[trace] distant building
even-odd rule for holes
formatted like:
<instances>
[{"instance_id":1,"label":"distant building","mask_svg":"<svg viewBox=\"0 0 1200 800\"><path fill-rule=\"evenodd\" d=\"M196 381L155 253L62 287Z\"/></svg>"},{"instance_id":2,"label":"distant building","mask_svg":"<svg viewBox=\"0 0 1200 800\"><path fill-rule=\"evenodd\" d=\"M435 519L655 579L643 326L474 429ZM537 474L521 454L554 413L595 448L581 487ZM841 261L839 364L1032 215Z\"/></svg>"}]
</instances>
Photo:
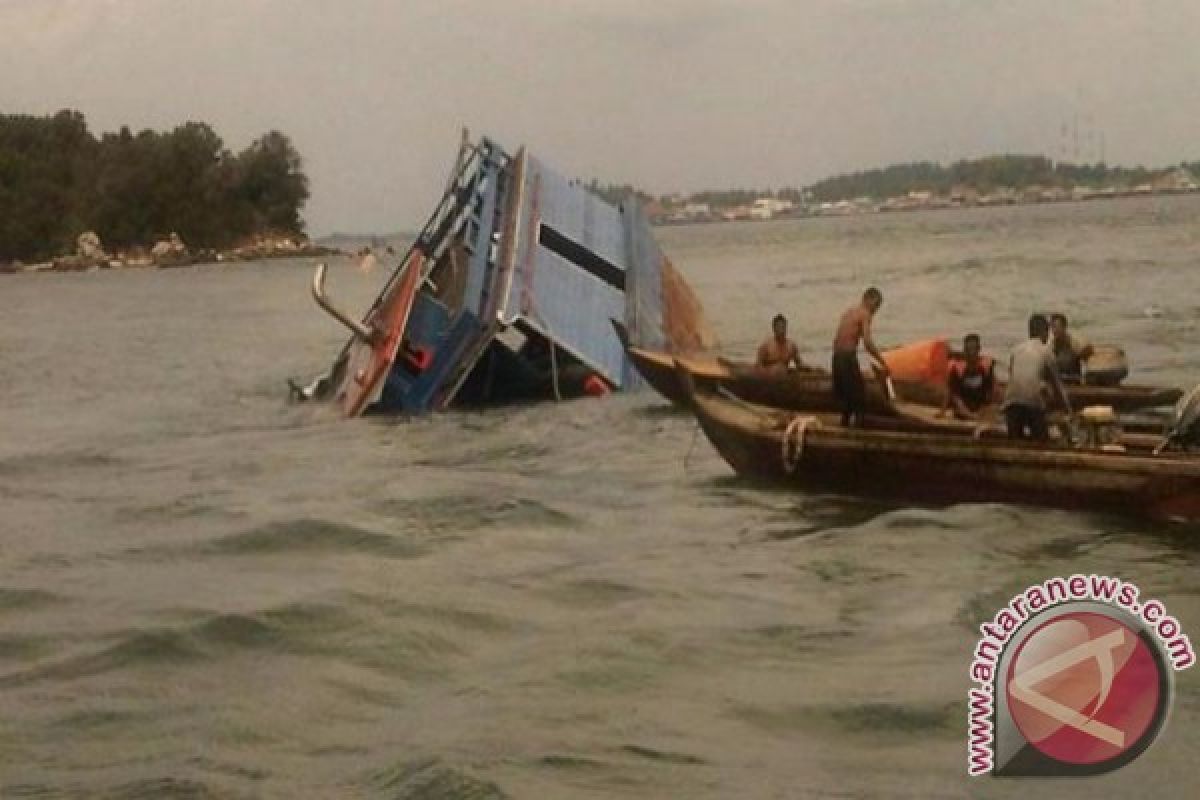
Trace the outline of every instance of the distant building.
<instances>
[{"instance_id":1,"label":"distant building","mask_svg":"<svg viewBox=\"0 0 1200 800\"><path fill-rule=\"evenodd\" d=\"M949 198L952 204L963 205L974 205L978 203L980 194L977 188L973 186L965 184L958 184L951 188Z\"/></svg>"},{"instance_id":2,"label":"distant building","mask_svg":"<svg viewBox=\"0 0 1200 800\"><path fill-rule=\"evenodd\" d=\"M790 201L767 196L756 198L750 209L750 214L752 218L759 219L770 219L777 215L791 211L794 204Z\"/></svg>"},{"instance_id":3,"label":"distant building","mask_svg":"<svg viewBox=\"0 0 1200 800\"><path fill-rule=\"evenodd\" d=\"M1153 188L1157 191L1171 191L1178 192L1195 191L1200 188L1194 175L1187 169L1181 166L1168 171L1154 179Z\"/></svg>"},{"instance_id":4,"label":"distant building","mask_svg":"<svg viewBox=\"0 0 1200 800\"><path fill-rule=\"evenodd\" d=\"M652 224L659 224L667 219L669 212L663 204L657 200L651 200L644 205L643 212Z\"/></svg>"}]
</instances>

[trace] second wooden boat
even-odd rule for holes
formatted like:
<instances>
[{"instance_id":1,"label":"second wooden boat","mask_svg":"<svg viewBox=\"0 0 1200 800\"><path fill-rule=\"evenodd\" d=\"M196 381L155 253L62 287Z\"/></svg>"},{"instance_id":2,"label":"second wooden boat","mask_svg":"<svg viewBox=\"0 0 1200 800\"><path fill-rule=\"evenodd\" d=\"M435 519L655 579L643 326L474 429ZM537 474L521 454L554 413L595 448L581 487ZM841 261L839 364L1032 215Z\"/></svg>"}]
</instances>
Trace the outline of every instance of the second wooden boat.
<instances>
[{"instance_id":1,"label":"second wooden boat","mask_svg":"<svg viewBox=\"0 0 1200 800\"><path fill-rule=\"evenodd\" d=\"M958 433L920 433L840 427L831 415L805 414L758 408L695 386L690 401L704 433L721 456L739 475L777 483L931 503L1004 502L1131 514L1162 520L1200 520L1200 456L1182 453L1155 454L1149 450L1110 453L1003 440L981 440Z\"/></svg>"}]
</instances>

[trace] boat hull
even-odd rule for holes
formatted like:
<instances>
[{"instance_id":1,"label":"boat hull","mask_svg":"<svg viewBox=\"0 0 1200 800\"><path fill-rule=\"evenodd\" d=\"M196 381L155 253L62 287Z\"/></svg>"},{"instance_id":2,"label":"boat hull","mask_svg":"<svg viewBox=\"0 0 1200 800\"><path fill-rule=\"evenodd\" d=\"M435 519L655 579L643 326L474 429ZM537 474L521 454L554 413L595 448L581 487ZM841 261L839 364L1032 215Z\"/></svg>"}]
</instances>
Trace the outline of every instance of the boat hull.
<instances>
[{"instance_id":1,"label":"boat hull","mask_svg":"<svg viewBox=\"0 0 1200 800\"><path fill-rule=\"evenodd\" d=\"M721 384L731 393L747 402L796 411L836 411L839 407L833 392L831 374L819 369L778 371L760 369L751 365L721 359L719 372L704 370L704 379ZM1075 411L1087 406L1110 406L1118 413L1129 413L1174 404L1182 395L1181 390L1170 387L1138 386L1107 387L1080 385L1067 387L1068 396ZM943 401L943 388L926 382L913 380L894 380L898 398L917 405L940 406ZM867 413L889 414L889 400L881 383L871 374L865 373ZM658 380L668 388L658 390L682 408L687 406L687 395L677 383L669 385L667 376ZM643 353L641 362L650 362L645 367L630 355L639 370L657 370L659 364L670 358L667 354ZM997 390L997 396L1001 396L1005 387L1002 383ZM647 381L658 389L658 384L647 375ZM1052 405L1050 410L1061 410L1061 405Z\"/></svg>"},{"instance_id":2,"label":"boat hull","mask_svg":"<svg viewBox=\"0 0 1200 800\"><path fill-rule=\"evenodd\" d=\"M386 375L396 357L420 281L423 259L420 251L413 251L402 272L386 289L379 303L367 314L366 325L373 332L369 339L353 338L347 346L346 366L342 373L342 379L335 393L334 400L344 416L350 418L360 415L369 404L378 398Z\"/></svg>"},{"instance_id":3,"label":"boat hull","mask_svg":"<svg viewBox=\"0 0 1200 800\"><path fill-rule=\"evenodd\" d=\"M1110 406L1119 414L1172 405L1182 397L1183 391L1177 388L1134 385L1106 386L1074 385L1065 387L1074 408L1078 409L1088 406Z\"/></svg>"},{"instance_id":4,"label":"boat hull","mask_svg":"<svg viewBox=\"0 0 1200 800\"><path fill-rule=\"evenodd\" d=\"M631 346L626 348L626 354L631 364L647 384L674 405L685 410L689 405L689 395L676 371L674 360L670 355Z\"/></svg>"},{"instance_id":5,"label":"boat hull","mask_svg":"<svg viewBox=\"0 0 1200 800\"><path fill-rule=\"evenodd\" d=\"M823 370L816 369L780 371L763 369L751 365L725 361L728 378L719 381L731 393L748 402L778 408L802 411L839 411L839 404L834 394L832 376ZM891 414L890 404L884 387L874 376L864 374L867 414ZM906 399L913 392L918 392L922 400L932 400L934 392L923 391L921 385L896 382L897 392L904 390Z\"/></svg>"},{"instance_id":6,"label":"boat hull","mask_svg":"<svg viewBox=\"0 0 1200 800\"><path fill-rule=\"evenodd\" d=\"M926 503L1003 502L1082 510L1118 512L1157 519L1200 520L1200 459L1180 455L1158 456L1089 452L1006 441L982 441L961 435L921 434L840 428L828 416L813 415L801 436L799 415L770 414L698 389L691 399L700 425L717 451L738 474L757 480Z\"/></svg>"}]
</instances>

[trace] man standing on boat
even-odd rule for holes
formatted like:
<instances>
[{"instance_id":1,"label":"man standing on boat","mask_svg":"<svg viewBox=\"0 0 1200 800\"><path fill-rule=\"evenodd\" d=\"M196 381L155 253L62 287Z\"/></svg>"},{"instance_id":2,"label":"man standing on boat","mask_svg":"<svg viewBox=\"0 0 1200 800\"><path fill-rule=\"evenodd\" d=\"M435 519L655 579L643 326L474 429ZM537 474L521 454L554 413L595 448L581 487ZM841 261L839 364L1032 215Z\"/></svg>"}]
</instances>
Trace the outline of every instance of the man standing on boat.
<instances>
[{"instance_id":1,"label":"man standing on boat","mask_svg":"<svg viewBox=\"0 0 1200 800\"><path fill-rule=\"evenodd\" d=\"M1030 338L1015 348L1009 357L1009 378L1003 405L1009 437L1015 439L1032 439L1038 441L1047 441L1049 437L1043 388L1043 381L1050 383L1060 398L1067 413L1071 414L1071 406L1060 377L1054 354L1048 344L1049 324L1044 316L1036 314L1029 318L1028 329Z\"/></svg>"},{"instance_id":2,"label":"man standing on boat","mask_svg":"<svg viewBox=\"0 0 1200 800\"><path fill-rule=\"evenodd\" d=\"M792 367L799 369L803 366L798 353L797 345L787 337L787 319L781 314L777 314L772 321L772 336L763 341L758 348L756 359L756 366L765 369L782 371Z\"/></svg>"},{"instance_id":3,"label":"man standing on boat","mask_svg":"<svg viewBox=\"0 0 1200 800\"><path fill-rule=\"evenodd\" d=\"M1081 382L1083 364L1094 352L1093 346L1081 336L1068 333L1068 320L1064 314L1056 313L1051 315L1052 341L1053 353L1061 379L1071 382Z\"/></svg>"},{"instance_id":4,"label":"man standing on boat","mask_svg":"<svg viewBox=\"0 0 1200 800\"><path fill-rule=\"evenodd\" d=\"M866 405L866 390L857 356L858 345L861 340L867 352L874 358L883 379L890 374L882 355L874 343L871 331L873 318L883 303L882 294L878 288L870 287L864 292L861 302L843 313L839 322L833 342L832 370L833 390L842 412L841 422L843 426L860 425Z\"/></svg>"}]
</instances>

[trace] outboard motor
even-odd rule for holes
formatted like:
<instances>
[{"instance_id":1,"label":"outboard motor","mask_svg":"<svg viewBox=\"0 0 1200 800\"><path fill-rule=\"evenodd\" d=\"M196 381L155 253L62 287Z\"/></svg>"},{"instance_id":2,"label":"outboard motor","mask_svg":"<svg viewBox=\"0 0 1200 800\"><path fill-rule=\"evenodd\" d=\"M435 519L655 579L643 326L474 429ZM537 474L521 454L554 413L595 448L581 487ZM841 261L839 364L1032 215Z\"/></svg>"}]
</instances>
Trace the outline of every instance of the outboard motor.
<instances>
[{"instance_id":1,"label":"outboard motor","mask_svg":"<svg viewBox=\"0 0 1200 800\"><path fill-rule=\"evenodd\" d=\"M1162 444L1155 451L1160 452L1167 447L1172 446L1187 450L1200 447L1200 386L1199 384L1180 399L1173 412L1170 426Z\"/></svg>"},{"instance_id":2,"label":"outboard motor","mask_svg":"<svg viewBox=\"0 0 1200 800\"><path fill-rule=\"evenodd\" d=\"M1093 353L1084 364L1085 373L1084 382L1089 385L1104 386L1118 386L1128 375L1130 370L1128 358L1124 350L1118 347L1109 345L1096 345L1093 349Z\"/></svg>"}]
</instances>

